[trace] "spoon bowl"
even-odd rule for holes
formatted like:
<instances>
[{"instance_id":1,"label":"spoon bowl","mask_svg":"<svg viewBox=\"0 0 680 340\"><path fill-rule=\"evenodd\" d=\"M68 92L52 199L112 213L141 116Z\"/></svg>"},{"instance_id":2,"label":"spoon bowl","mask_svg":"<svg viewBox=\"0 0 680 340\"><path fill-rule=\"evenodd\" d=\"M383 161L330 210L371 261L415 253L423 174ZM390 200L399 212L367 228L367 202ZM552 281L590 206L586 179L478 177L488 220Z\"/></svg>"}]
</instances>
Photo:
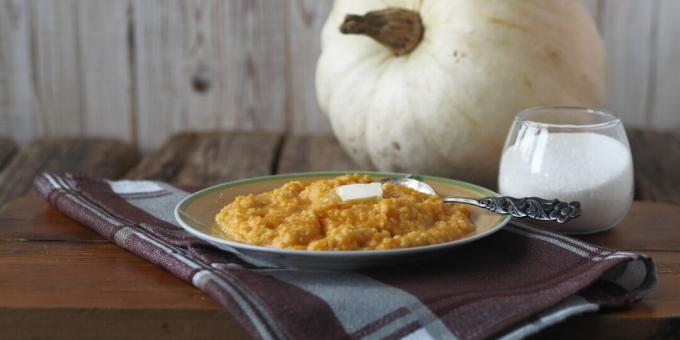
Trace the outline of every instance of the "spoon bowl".
<instances>
[{"instance_id":1,"label":"spoon bowl","mask_svg":"<svg viewBox=\"0 0 680 340\"><path fill-rule=\"evenodd\" d=\"M431 195L436 195L436 190L426 183L413 178L405 177L407 178L387 178L380 181L382 183L390 182L396 185L404 186L423 193Z\"/></svg>"},{"instance_id":2,"label":"spoon bowl","mask_svg":"<svg viewBox=\"0 0 680 340\"><path fill-rule=\"evenodd\" d=\"M559 223L564 223L581 215L580 202L574 201L569 203L560 201L556 199L551 200L542 198L534 197L517 198L505 196L498 197L471 198L461 197L442 197L442 201L447 203L452 202L473 205L484 208L499 214L508 214L514 217L521 218L526 218L544 221L556 221ZM436 190L426 183L411 177L411 176L400 178L385 178L379 182L384 183L388 182L398 185L407 187L425 194L433 195L437 195Z\"/></svg>"}]
</instances>

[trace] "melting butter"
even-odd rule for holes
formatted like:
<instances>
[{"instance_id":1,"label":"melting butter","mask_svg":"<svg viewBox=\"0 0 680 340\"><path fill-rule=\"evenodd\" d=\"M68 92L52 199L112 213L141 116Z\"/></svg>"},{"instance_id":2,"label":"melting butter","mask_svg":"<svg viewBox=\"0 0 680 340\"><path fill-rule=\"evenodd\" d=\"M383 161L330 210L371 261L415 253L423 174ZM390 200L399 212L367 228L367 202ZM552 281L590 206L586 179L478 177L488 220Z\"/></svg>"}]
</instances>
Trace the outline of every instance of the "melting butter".
<instances>
[{"instance_id":1,"label":"melting butter","mask_svg":"<svg viewBox=\"0 0 680 340\"><path fill-rule=\"evenodd\" d=\"M343 185L336 188L336 193L344 202L351 201L357 201L374 199L378 199L383 197L382 183L375 182L374 183L362 184L353 184Z\"/></svg>"}]
</instances>

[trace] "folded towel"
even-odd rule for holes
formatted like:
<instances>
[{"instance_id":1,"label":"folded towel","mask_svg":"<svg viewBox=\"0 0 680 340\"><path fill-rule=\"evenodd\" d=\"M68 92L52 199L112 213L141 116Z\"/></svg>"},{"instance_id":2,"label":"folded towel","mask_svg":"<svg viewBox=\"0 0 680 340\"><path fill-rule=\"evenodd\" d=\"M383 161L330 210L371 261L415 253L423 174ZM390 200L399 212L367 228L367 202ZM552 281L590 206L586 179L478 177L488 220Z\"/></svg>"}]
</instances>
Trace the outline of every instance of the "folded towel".
<instances>
[{"instance_id":1,"label":"folded towel","mask_svg":"<svg viewBox=\"0 0 680 340\"><path fill-rule=\"evenodd\" d=\"M489 337L522 338L579 313L596 311L604 307L625 307L640 300L656 283L654 265L649 257L628 252L610 250L514 221L492 236L459 248L425 264L347 272L320 272L253 267L232 254L217 250L178 227L173 217L174 206L189 193L166 183L149 181L108 181L91 179L76 175L43 174L35 179L35 187L55 208L133 253L168 270L175 275L193 284L223 305L250 335L261 339L394 338L476 339Z\"/></svg>"}]
</instances>

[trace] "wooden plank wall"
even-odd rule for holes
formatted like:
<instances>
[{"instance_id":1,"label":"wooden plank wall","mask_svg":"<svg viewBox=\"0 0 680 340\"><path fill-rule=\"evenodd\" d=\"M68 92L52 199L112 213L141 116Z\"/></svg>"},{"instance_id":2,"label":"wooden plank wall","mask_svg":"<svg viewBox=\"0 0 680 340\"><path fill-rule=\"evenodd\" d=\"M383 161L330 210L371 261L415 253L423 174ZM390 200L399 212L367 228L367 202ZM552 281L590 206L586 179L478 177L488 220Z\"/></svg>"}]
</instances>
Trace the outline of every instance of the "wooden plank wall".
<instances>
[{"instance_id":1,"label":"wooden plank wall","mask_svg":"<svg viewBox=\"0 0 680 340\"><path fill-rule=\"evenodd\" d=\"M314 69L319 50L319 31L332 4L331 0L189 0L54 0L0 0L0 134L23 142L38 136L87 135L121 138L140 145L144 151L157 147L171 134L180 130L232 128L322 135L331 131L327 119L318 111L314 90ZM680 21L674 18L680 11L680 2L676 0L586 0L586 5L596 20L605 40L609 62L609 108L623 117L629 126L680 129Z\"/></svg>"}]
</instances>

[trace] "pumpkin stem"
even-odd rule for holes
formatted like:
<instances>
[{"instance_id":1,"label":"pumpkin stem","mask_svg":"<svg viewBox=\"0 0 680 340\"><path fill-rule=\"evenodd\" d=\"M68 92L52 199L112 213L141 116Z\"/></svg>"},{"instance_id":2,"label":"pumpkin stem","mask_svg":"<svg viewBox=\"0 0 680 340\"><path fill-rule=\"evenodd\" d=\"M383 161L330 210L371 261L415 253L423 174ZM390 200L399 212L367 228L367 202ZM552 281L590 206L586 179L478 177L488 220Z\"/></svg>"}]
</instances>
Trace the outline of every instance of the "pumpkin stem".
<instances>
[{"instance_id":1,"label":"pumpkin stem","mask_svg":"<svg viewBox=\"0 0 680 340\"><path fill-rule=\"evenodd\" d=\"M386 9L368 12L363 15L356 15L350 14L346 16L344 22L340 27L340 31L345 34L364 34L369 36L390 49L395 55L399 56L407 54L416 48L422 39L424 28L420 16L417 12L410 10L398 8L386 8Z\"/></svg>"}]
</instances>

